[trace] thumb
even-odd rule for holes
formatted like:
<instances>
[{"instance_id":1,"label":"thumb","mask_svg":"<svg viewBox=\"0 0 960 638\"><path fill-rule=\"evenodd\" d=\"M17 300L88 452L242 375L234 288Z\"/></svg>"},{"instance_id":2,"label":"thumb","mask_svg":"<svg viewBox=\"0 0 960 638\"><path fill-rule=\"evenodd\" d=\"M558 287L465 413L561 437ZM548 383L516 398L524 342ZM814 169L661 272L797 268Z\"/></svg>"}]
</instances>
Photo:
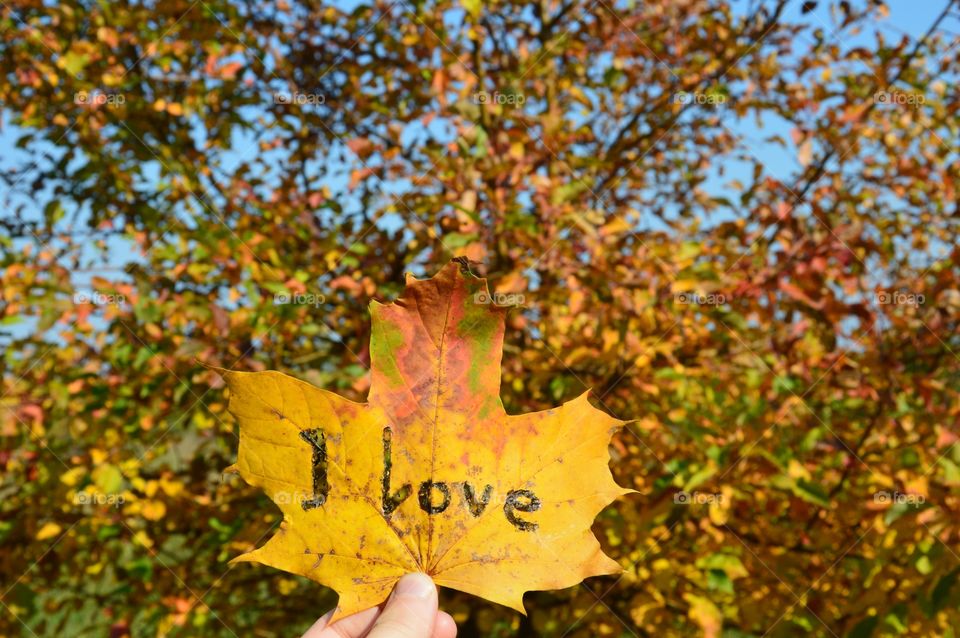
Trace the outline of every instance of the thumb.
<instances>
[{"instance_id":1,"label":"thumb","mask_svg":"<svg viewBox=\"0 0 960 638\"><path fill-rule=\"evenodd\" d=\"M431 579L423 573L412 573L402 577L368 635L368 638L432 638L438 607L438 596L436 587Z\"/></svg>"}]
</instances>

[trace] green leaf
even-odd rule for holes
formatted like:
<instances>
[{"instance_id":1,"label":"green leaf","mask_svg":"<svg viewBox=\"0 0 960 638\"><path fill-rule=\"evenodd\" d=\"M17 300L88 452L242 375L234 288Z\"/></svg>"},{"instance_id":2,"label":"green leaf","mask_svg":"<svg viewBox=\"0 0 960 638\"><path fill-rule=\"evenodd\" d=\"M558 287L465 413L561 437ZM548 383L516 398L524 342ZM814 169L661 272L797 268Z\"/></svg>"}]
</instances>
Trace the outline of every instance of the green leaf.
<instances>
[{"instance_id":1,"label":"green leaf","mask_svg":"<svg viewBox=\"0 0 960 638\"><path fill-rule=\"evenodd\" d=\"M707 573L707 586L709 590L730 594L734 594L734 587L733 582L726 573L720 570L709 570Z\"/></svg>"},{"instance_id":2,"label":"green leaf","mask_svg":"<svg viewBox=\"0 0 960 638\"><path fill-rule=\"evenodd\" d=\"M721 570L731 578L735 579L748 576L748 572L738 557L734 555L725 553L715 553L705 557L701 558L696 561L696 565L699 569L712 570Z\"/></svg>"},{"instance_id":3,"label":"green leaf","mask_svg":"<svg viewBox=\"0 0 960 638\"><path fill-rule=\"evenodd\" d=\"M87 55L79 54L73 51L69 51L61 57L57 62L58 66L74 76L78 76L89 63L89 59Z\"/></svg>"},{"instance_id":4,"label":"green leaf","mask_svg":"<svg viewBox=\"0 0 960 638\"><path fill-rule=\"evenodd\" d=\"M805 501L827 508L831 505L826 493L821 486L804 480L797 480L794 493Z\"/></svg>"},{"instance_id":5,"label":"green leaf","mask_svg":"<svg viewBox=\"0 0 960 638\"><path fill-rule=\"evenodd\" d=\"M934 612L937 612L945 608L946 604L950 601L950 596L960 576L960 566L940 578L933 590L930 597L930 601Z\"/></svg>"},{"instance_id":6,"label":"green leaf","mask_svg":"<svg viewBox=\"0 0 960 638\"><path fill-rule=\"evenodd\" d=\"M877 626L880 620L878 616L869 616L858 623L848 635L848 638L870 638Z\"/></svg>"},{"instance_id":7,"label":"green leaf","mask_svg":"<svg viewBox=\"0 0 960 638\"><path fill-rule=\"evenodd\" d=\"M111 464L103 464L96 467L92 473L93 481L99 491L105 494L114 494L120 492L123 487L123 475L117 467Z\"/></svg>"}]
</instances>

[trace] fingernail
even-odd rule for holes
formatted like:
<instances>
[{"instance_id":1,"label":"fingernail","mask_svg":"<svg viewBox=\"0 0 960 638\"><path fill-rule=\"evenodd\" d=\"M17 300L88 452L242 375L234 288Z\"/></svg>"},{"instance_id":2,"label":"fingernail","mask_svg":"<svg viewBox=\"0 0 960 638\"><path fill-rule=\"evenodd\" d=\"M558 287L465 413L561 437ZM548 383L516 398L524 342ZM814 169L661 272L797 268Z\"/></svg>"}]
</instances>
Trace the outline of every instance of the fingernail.
<instances>
[{"instance_id":1,"label":"fingernail","mask_svg":"<svg viewBox=\"0 0 960 638\"><path fill-rule=\"evenodd\" d=\"M412 573L404 576L400 579L396 587L396 595L401 596L424 599L431 596L436 588L433 582L428 576L422 573Z\"/></svg>"}]
</instances>

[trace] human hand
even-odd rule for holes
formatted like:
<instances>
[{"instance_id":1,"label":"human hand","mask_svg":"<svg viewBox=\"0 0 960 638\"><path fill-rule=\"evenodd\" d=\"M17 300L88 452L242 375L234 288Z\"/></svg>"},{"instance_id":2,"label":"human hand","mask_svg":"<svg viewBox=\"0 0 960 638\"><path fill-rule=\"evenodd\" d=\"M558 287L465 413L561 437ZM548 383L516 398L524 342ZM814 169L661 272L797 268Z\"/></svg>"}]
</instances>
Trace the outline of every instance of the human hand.
<instances>
[{"instance_id":1,"label":"human hand","mask_svg":"<svg viewBox=\"0 0 960 638\"><path fill-rule=\"evenodd\" d=\"M438 610L438 595L436 587L429 577L421 573L413 573L402 577L391 595L382 607L375 607L346 617L332 624L328 623L334 612L329 612L322 617L304 634L303 638L455 638L457 630L454 620L449 614Z\"/></svg>"}]
</instances>

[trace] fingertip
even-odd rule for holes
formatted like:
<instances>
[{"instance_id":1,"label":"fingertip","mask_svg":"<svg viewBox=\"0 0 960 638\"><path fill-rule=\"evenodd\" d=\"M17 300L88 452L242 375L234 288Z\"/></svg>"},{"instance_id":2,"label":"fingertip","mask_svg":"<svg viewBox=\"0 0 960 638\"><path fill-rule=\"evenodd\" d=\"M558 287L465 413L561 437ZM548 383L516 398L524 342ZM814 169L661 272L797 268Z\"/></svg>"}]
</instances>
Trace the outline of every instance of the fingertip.
<instances>
[{"instance_id":1,"label":"fingertip","mask_svg":"<svg viewBox=\"0 0 960 638\"><path fill-rule=\"evenodd\" d=\"M414 598L424 600L435 599L438 597L436 586L431 578L423 573L417 572L404 575L399 581L395 589L395 595L401 597Z\"/></svg>"},{"instance_id":2,"label":"fingertip","mask_svg":"<svg viewBox=\"0 0 960 638\"><path fill-rule=\"evenodd\" d=\"M434 638L455 638L458 630L455 622L451 615L446 612L439 611L435 623Z\"/></svg>"},{"instance_id":3,"label":"fingertip","mask_svg":"<svg viewBox=\"0 0 960 638\"><path fill-rule=\"evenodd\" d=\"M401 577L392 594L388 599L367 638L431 638L435 633L435 623L438 607L438 595L436 586L430 577L422 573L412 573Z\"/></svg>"}]
</instances>

